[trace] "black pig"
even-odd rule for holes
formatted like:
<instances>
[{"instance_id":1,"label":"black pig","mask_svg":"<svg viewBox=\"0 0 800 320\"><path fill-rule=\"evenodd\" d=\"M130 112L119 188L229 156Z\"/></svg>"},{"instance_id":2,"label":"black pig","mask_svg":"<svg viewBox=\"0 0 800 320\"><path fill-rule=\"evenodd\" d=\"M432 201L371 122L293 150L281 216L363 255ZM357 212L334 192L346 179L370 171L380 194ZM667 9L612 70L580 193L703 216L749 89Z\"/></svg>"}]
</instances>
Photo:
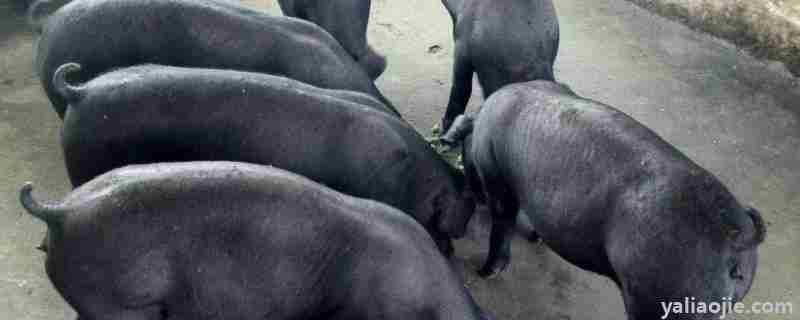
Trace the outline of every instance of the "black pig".
<instances>
[{"instance_id":1,"label":"black pig","mask_svg":"<svg viewBox=\"0 0 800 320\"><path fill-rule=\"evenodd\" d=\"M413 216L428 229L446 252L451 251L448 238L462 236L465 226L449 224L474 211L474 205L463 185L463 176L447 164L410 125L386 112L332 96L282 77L236 71L172 67L151 65L126 68L104 74L80 86L74 86L64 81L68 74L80 68L74 64L66 64L55 73L54 86L69 103L62 131L62 143L69 176L74 186L79 186L101 174L124 165L176 161L216 160L237 161L271 165L303 175L339 191L355 196L377 200L394 206Z\"/></svg>"},{"instance_id":2,"label":"black pig","mask_svg":"<svg viewBox=\"0 0 800 320\"><path fill-rule=\"evenodd\" d=\"M607 105L578 97L566 86L544 80L506 86L488 98L473 124L472 135L467 137L464 146L464 167L472 189L480 191L492 214L489 258L479 273L489 276L502 271L509 262L511 229L520 210L528 216L535 231L547 245L566 260L582 268L610 277L621 289L629 318L640 320L660 319L664 314L662 302L682 301L690 297L707 302L738 301L749 291L757 265L757 246L765 239L765 225L759 212L738 202L718 180L652 131L625 114ZM684 319L718 319L710 314L672 315ZM470 130L469 120L451 130ZM465 135L450 131L447 136L457 137Z\"/></svg>"},{"instance_id":3,"label":"black pig","mask_svg":"<svg viewBox=\"0 0 800 320\"><path fill-rule=\"evenodd\" d=\"M51 80L56 69L65 63L74 62L81 64L83 70L73 75L77 81L86 81L102 73L118 68L148 63L179 66L239 70L281 75L323 88L351 90L366 93L377 98L394 110L393 106L378 90L368 75L328 32L314 24L303 20L266 14L228 1L198 0L74 0L48 17L38 47L37 65L39 78L57 113L63 118L67 102L56 93Z\"/></svg>"},{"instance_id":4,"label":"black pig","mask_svg":"<svg viewBox=\"0 0 800 320\"><path fill-rule=\"evenodd\" d=\"M285 15L310 21L320 26L336 38L342 45L367 72L372 79L378 78L386 68L386 61L383 56L375 52L367 42L367 30L370 12L371 0L278 0L281 10Z\"/></svg>"},{"instance_id":5,"label":"black pig","mask_svg":"<svg viewBox=\"0 0 800 320\"><path fill-rule=\"evenodd\" d=\"M551 0L510 0L496 1L474 0L441 0L453 19L455 50L451 92L446 112L441 123L442 132L446 132L456 116L463 113L472 92L472 73L477 73L485 98L507 84L535 80L554 80L553 69L559 46L559 25L555 9Z\"/></svg>"},{"instance_id":6,"label":"black pig","mask_svg":"<svg viewBox=\"0 0 800 320\"><path fill-rule=\"evenodd\" d=\"M20 192L21 203L29 213L47 223L49 248L45 265L47 273L55 288L77 312L79 319L126 319L149 320L180 319L234 319L251 320L274 319L393 319L479 320L485 318L426 232L415 222L396 209L374 201L347 196L302 177L276 168L234 162L189 162L130 166L109 172L83 185L57 204L42 204L32 197L32 185L26 184Z\"/></svg>"}]
</instances>

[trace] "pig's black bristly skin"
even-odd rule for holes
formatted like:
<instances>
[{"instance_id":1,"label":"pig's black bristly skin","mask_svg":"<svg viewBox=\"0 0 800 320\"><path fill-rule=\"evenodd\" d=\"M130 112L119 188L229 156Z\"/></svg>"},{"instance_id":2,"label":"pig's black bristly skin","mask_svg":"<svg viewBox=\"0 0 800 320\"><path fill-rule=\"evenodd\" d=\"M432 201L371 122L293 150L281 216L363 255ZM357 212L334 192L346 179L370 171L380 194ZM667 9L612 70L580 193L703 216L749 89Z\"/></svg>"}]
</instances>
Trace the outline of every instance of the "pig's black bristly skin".
<instances>
[{"instance_id":1,"label":"pig's black bristly skin","mask_svg":"<svg viewBox=\"0 0 800 320\"><path fill-rule=\"evenodd\" d=\"M74 62L83 66L72 81L84 82L102 73L125 67L144 64L158 64L191 67L240 70L282 75L323 88L350 90L368 94L378 99L399 116L398 112L379 91L368 75L344 48L327 31L312 23L297 19L271 15L245 7L234 2L221 0L84 0L71 2L49 16L38 46L37 71L46 93L57 113L63 118L68 103L56 91L51 80L56 69L66 63ZM98 30L102 30L102 36L97 35Z\"/></svg>"},{"instance_id":2,"label":"pig's black bristly skin","mask_svg":"<svg viewBox=\"0 0 800 320\"><path fill-rule=\"evenodd\" d=\"M368 320L377 315L387 320L436 319L482 320L486 319L431 238L420 225L399 210L378 202L345 195L298 175L273 167L231 162L187 162L127 166L104 174L74 190L62 202L70 209L61 211L62 224L47 224L51 235L46 266L47 273L55 288L77 312L79 319L162 319L166 316L184 319L252 319L254 314L271 319L343 319ZM31 186L22 188L21 199L32 214L40 216L41 205L30 198Z\"/></svg>"},{"instance_id":3,"label":"pig's black bristly skin","mask_svg":"<svg viewBox=\"0 0 800 320\"><path fill-rule=\"evenodd\" d=\"M371 4L371 0L339 0L335 1L325 0L278 0L281 10L285 15L310 21L318 25L327 31L340 42L344 48L366 71L372 79L378 78L386 68L386 58L378 53L367 43L367 30Z\"/></svg>"},{"instance_id":4,"label":"pig's black bristly skin","mask_svg":"<svg viewBox=\"0 0 800 320\"><path fill-rule=\"evenodd\" d=\"M445 251L449 248L449 238L462 235L466 226L463 217L473 214L474 203L464 187L463 175L449 166L412 127L385 109L381 110L361 104L364 99L361 94L317 88L285 77L235 71L146 65L109 72L81 85L84 97L71 103L64 121L62 142L68 172L73 185L77 187L105 172L128 164L204 160L228 160L273 165L308 177L347 194L381 201L396 207L414 217L429 230Z\"/></svg>"},{"instance_id":5,"label":"pig's black bristly skin","mask_svg":"<svg viewBox=\"0 0 800 320\"><path fill-rule=\"evenodd\" d=\"M464 112L472 92L472 82L473 74L477 74L484 97L488 97L494 92L508 84L537 80L547 80L554 81L553 66L558 53L559 41L559 23L552 0L513 0L495 1L473 0L441 0L453 20L455 46L452 85L448 106L441 122L442 133L447 132L456 116Z\"/></svg>"},{"instance_id":6,"label":"pig's black bristly skin","mask_svg":"<svg viewBox=\"0 0 800 320\"><path fill-rule=\"evenodd\" d=\"M610 277L621 289L629 320L655 319L663 315L660 301L681 301L685 297L695 297L698 301L719 302L725 297L739 302L750 289L757 265L757 246L764 240L766 232L760 212L740 204L718 180L652 131L625 114L609 106L579 97L565 86L550 81L533 81L508 86L494 93L485 103L475 121L471 136L465 138L463 158L466 176L472 189L483 195L492 215L489 257L480 272L484 276L491 276L503 271L510 261L510 237L519 211L527 214L536 235L564 259L582 268ZM683 315L691 319L716 319L719 315L699 314Z\"/></svg>"}]
</instances>

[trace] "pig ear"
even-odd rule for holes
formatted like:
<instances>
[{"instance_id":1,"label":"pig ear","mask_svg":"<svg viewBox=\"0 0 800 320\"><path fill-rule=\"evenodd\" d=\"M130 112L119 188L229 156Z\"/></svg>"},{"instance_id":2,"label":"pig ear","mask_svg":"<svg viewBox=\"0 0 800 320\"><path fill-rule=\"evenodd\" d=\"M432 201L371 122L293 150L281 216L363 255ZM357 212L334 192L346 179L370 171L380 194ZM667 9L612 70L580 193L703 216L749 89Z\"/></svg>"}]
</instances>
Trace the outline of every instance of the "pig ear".
<instances>
[{"instance_id":1,"label":"pig ear","mask_svg":"<svg viewBox=\"0 0 800 320\"><path fill-rule=\"evenodd\" d=\"M48 245L47 243L49 239L49 234L46 234L40 245L37 246L36 249L46 253L48 252Z\"/></svg>"},{"instance_id":2,"label":"pig ear","mask_svg":"<svg viewBox=\"0 0 800 320\"><path fill-rule=\"evenodd\" d=\"M48 224L48 227L53 227L61 224L63 220L64 214L63 210L62 210L56 206L42 204L35 200L32 195L33 187L32 183L29 182L24 184L20 191L20 201L23 207L32 215Z\"/></svg>"},{"instance_id":3,"label":"pig ear","mask_svg":"<svg viewBox=\"0 0 800 320\"><path fill-rule=\"evenodd\" d=\"M766 237L766 229L764 221L759 211L751 207L746 207L745 212L750 219L753 226L752 230L747 230L735 229L735 232L730 232L734 240L734 248L741 250L746 250L755 247L764 241Z\"/></svg>"}]
</instances>

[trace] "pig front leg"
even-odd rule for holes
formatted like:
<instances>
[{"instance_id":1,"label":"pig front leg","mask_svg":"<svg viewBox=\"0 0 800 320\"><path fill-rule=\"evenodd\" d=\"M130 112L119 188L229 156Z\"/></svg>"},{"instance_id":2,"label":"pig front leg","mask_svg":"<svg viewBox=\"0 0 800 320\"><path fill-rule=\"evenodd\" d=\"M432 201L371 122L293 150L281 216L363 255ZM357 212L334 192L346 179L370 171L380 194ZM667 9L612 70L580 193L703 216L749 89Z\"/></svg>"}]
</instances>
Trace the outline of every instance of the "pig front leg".
<instances>
[{"instance_id":1,"label":"pig front leg","mask_svg":"<svg viewBox=\"0 0 800 320\"><path fill-rule=\"evenodd\" d=\"M438 248L444 257L450 258L452 255L454 251L454 247L450 238L439 236L435 236L434 240Z\"/></svg>"},{"instance_id":2,"label":"pig front leg","mask_svg":"<svg viewBox=\"0 0 800 320\"><path fill-rule=\"evenodd\" d=\"M445 114L441 122L441 130L442 134L446 133L456 117L464 112L472 92L472 81L474 69L468 56L464 49L457 45L456 47L454 64L453 68L452 85L449 101Z\"/></svg>"}]
</instances>

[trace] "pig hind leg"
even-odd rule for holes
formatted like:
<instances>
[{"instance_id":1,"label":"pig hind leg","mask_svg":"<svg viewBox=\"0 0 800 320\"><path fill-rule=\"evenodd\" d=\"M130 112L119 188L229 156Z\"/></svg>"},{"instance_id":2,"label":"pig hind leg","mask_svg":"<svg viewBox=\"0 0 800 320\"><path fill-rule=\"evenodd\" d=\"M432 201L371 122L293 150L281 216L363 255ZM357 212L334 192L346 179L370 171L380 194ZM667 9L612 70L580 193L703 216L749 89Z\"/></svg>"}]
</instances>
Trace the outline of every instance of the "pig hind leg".
<instances>
[{"instance_id":1,"label":"pig hind leg","mask_svg":"<svg viewBox=\"0 0 800 320\"><path fill-rule=\"evenodd\" d=\"M369 17L371 5L371 1L342 1L338 3L337 8L342 11L338 14L343 17L354 13L356 14L355 21L343 22L348 25L335 27L338 30L342 30L343 35L337 35L342 38L343 45L353 55L355 60L362 66L372 80L376 79L385 71L387 63L385 57L377 53L367 42L367 33ZM331 24L343 23L337 16ZM355 23L355 27L351 25Z\"/></svg>"},{"instance_id":2,"label":"pig hind leg","mask_svg":"<svg viewBox=\"0 0 800 320\"><path fill-rule=\"evenodd\" d=\"M536 242L540 240L540 237L533 227L532 223L528 215L524 211L520 211L517 215L516 225L517 231L530 241L532 242Z\"/></svg>"},{"instance_id":3,"label":"pig hind leg","mask_svg":"<svg viewBox=\"0 0 800 320\"><path fill-rule=\"evenodd\" d=\"M487 260L478 272L480 276L488 278L495 276L504 271L510 262L510 245L516 220L515 216L519 210L519 206L513 197L507 194L499 197L489 196L488 203L492 219L492 223L490 237L490 247Z\"/></svg>"},{"instance_id":4,"label":"pig hind leg","mask_svg":"<svg viewBox=\"0 0 800 320\"><path fill-rule=\"evenodd\" d=\"M478 272L481 277L492 277L500 273L505 270L510 262L510 245L516 221L516 216L519 211L519 204L511 188L505 182L496 170L482 170L483 168L478 169L483 188L492 219L490 238L490 247L488 256L486 262ZM492 165L493 169L498 167L496 165ZM488 162L479 160L483 163Z\"/></svg>"}]
</instances>

